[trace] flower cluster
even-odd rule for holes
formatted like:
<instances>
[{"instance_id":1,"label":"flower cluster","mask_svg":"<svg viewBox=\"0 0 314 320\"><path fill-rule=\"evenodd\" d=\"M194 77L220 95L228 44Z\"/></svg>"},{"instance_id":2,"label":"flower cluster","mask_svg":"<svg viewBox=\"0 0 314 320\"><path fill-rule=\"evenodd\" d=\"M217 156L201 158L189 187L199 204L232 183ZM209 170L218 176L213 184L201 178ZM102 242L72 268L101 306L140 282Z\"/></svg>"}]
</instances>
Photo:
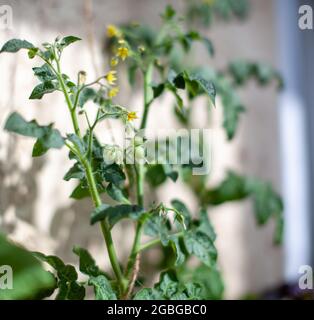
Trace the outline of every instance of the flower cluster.
<instances>
[{"instance_id":1,"label":"flower cluster","mask_svg":"<svg viewBox=\"0 0 314 320\"><path fill-rule=\"evenodd\" d=\"M120 58L123 62L130 54L130 51L128 45L124 39L123 40L123 35L121 31L115 26L111 24L107 26L107 36L110 38L114 38L118 40L118 46L115 53L114 57L111 58L111 60L110 64L112 68L116 67L118 65ZM107 73L105 77L108 83L111 87L108 92L108 98L111 99L116 96L119 92L119 88L116 84L117 79L115 70L112 70Z\"/></svg>"}]
</instances>

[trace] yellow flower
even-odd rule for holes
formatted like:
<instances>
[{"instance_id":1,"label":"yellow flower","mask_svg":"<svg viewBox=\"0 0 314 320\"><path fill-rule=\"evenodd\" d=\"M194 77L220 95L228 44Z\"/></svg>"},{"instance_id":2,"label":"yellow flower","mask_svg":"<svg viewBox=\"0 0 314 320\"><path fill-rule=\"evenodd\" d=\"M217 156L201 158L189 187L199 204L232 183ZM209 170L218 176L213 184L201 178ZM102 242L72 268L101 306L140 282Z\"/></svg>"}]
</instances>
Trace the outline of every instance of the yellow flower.
<instances>
[{"instance_id":1,"label":"yellow flower","mask_svg":"<svg viewBox=\"0 0 314 320\"><path fill-rule=\"evenodd\" d=\"M117 80L116 73L116 71L112 70L113 71L109 71L106 75L105 77L107 81L109 84L110 85L115 85L115 81Z\"/></svg>"},{"instance_id":2,"label":"yellow flower","mask_svg":"<svg viewBox=\"0 0 314 320\"><path fill-rule=\"evenodd\" d=\"M121 34L117 27L114 25L111 24L107 26L107 36L111 38L114 37L119 37Z\"/></svg>"},{"instance_id":3,"label":"yellow flower","mask_svg":"<svg viewBox=\"0 0 314 320\"><path fill-rule=\"evenodd\" d=\"M113 67L117 66L117 65L119 61L117 58L112 58L110 62L110 65Z\"/></svg>"},{"instance_id":4,"label":"yellow flower","mask_svg":"<svg viewBox=\"0 0 314 320\"><path fill-rule=\"evenodd\" d=\"M119 87L114 87L110 89L108 93L108 97L111 98L115 97L118 93L119 91Z\"/></svg>"},{"instance_id":5,"label":"yellow flower","mask_svg":"<svg viewBox=\"0 0 314 320\"><path fill-rule=\"evenodd\" d=\"M128 112L127 116L127 120L130 121L134 121L132 120L138 119L136 112L132 111L133 112Z\"/></svg>"},{"instance_id":6,"label":"yellow flower","mask_svg":"<svg viewBox=\"0 0 314 320\"><path fill-rule=\"evenodd\" d=\"M123 46L124 47L119 47L117 52L117 56L121 58L124 61L129 55L129 50L128 48Z\"/></svg>"}]
</instances>

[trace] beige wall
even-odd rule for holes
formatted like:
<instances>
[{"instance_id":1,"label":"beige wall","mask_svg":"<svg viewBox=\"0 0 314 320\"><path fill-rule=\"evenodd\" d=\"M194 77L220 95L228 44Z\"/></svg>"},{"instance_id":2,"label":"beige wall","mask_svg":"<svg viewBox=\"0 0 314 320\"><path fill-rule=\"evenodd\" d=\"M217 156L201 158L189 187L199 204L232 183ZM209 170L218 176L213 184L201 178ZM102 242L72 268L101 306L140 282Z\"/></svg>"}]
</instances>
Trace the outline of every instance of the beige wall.
<instances>
[{"instance_id":1,"label":"beige wall","mask_svg":"<svg viewBox=\"0 0 314 320\"><path fill-rule=\"evenodd\" d=\"M67 198L74 185L61 179L70 164L65 151L51 151L43 158L31 159L32 140L9 135L1 130L0 139L0 213L2 217L2 227L16 239L31 249L60 254L67 260L74 263L75 259L70 249L75 243L86 247L99 256L100 265L108 262L103 254L105 250L96 227L89 226L90 202L86 201L75 203ZM273 224L261 229L256 229L250 201L242 203L229 204L211 210L211 216L218 234L217 246L220 251L220 264L226 283L226 297L239 297L247 293L263 290L281 281L282 273L281 249L272 247ZM238 135L232 144L226 143L224 133L220 127L221 113L219 106L213 111L214 153L214 163L211 183L221 180L226 168L233 168L243 173L255 175L271 181L278 188L279 175L276 98L274 88L259 89L253 82L240 93L249 112L242 118ZM24 38L36 44L53 39L58 35L76 34L86 40L89 33L87 25L83 0L73 1L52 0L48 1L9 1L13 8L13 30L0 33L0 44L11 37ZM42 101L29 101L28 96L36 82L32 74L33 61L28 60L25 52L14 55L2 55L0 61L0 125L2 129L6 117L13 110L17 110L29 119L36 117L42 124L52 122L64 132L70 128L70 120L65 111L62 97L57 94L47 95ZM227 24L219 23L207 33L214 42L217 56L206 62L223 68L229 59L241 57L265 61L274 64L276 51L272 0L261 1L253 0L250 20L244 23L234 22ZM95 51L95 61L100 73L108 69L100 49L107 24L133 20L144 21L158 25L160 12L166 3L175 3L181 1L127 0L104 1L94 0L94 30L96 34ZM86 70L91 80L94 76L93 60L87 40L66 51L64 59L65 71L73 77L81 69ZM169 183L164 190L158 190L158 197L166 201L174 196L185 199L191 207L195 207L194 198L184 186ZM132 236L130 223L124 223L113 232L117 247L122 247L121 258L125 258ZM148 124L154 126L153 119L163 119L162 126L169 127L173 125L168 106L164 103L153 107L153 114ZM141 110L140 94L126 88L120 96L122 104L130 102L132 109ZM204 51L197 52L196 61L204 61Z\"/></svg>"}]
</instances>

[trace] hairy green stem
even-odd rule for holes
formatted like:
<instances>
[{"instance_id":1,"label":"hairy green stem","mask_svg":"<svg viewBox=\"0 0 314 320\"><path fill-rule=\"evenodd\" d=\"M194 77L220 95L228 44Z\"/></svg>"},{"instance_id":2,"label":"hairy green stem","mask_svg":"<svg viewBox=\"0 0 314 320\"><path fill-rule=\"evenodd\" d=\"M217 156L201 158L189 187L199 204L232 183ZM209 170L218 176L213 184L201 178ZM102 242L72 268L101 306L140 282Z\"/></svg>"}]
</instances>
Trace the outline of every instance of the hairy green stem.
<instances>
[{"instance_id":1,"label":"hairy green stem","mask_svg":"<svg viewBox=\"0 0 314 320\"><path fill-rule=\"evenodd\" d=\"M140 246L139 247L137 253L144 251L151 248L152 247L157 245L161 243L161 239L159 238L155 238L157 239L154 239ZM177 236L179 237L183 235L183 232L177 232L179 233L174 233L173 236Z\"/></svg>"},{"instance_id":2,"label":"hairy green stem","mask_svg":"<svg viewBox=\"0 0 314 320\"><path fill-rule=\"evenodd\" d=\"M118 260L114 246L113 241L111 234L110 227L107 221L103 220L101 223L101 229L105 240L110 261L114 272L120 287L121 293L125 291L125 282ZM85 169L89 188L95 207L101 207L102 203L97 187L90 163L85 159L83 163Z\"/></svg>"},{"instance_id":3,"label":"hairy green stem","mask_svg":"<svg viewBox=\"0 0 314 320\"><path fill-rule=\"evenodd\" d=\"M101 227L102 233L104 237L109 257L113 270L118 282L120 288L121 294L125 291L126 287L126 282L119 264L112 238L110 228L107 221L103 220L101 223ZM84 167L88 183L89 190L95 207L100 207L102 203L97 187L90 160L80 153L79 149L74 149L67 144L70 149L74 151L78 156L81 162ZM65 97L71 116L74 129L76 134L81 138L81 134L76 115L75 110L69 97L61 72L60 63L58 59L56 59L58 73L57 74L60 85ZM93 147L92 146L93 131L92 128L90 134L89 144L89 148Z\"/></svg>"},{"instance_id":4,"label":"hairy green stem","mask_svg":"<svg viewBox=\"0 0 314 320\"><path fill-rule=\"evenodd\" d=\"M153 64L150 64L144 74L144 111L141 124L140 127L140 129L145 129L146 127L149 110L153 97L152 88L150 87L152 79L153 69Z\"/></svg>"},{"instance_id":5,"label":"hairy green stem","mask_svg":"<svg viewBox=\"0 0 314 320\"><path fill-rule=\"evenodd\" d=\"M153 64L150 64L144 74L144 89L143 87L144 95L144 112L140 128L144 130L146 126L149 109L153 96L152 95L152 90L150 86L152 80L153 70ZM132 274L136 261L137 256L139 251L144 222L143 220L139 220L137 223L132 249L128 261L125 276L129 279ZM144 203L144 164L140 163L135 165L136 177L137 198L137 202L139 206L143 207Z\"/></svg>"},{"instance_id":6,"label":"hairy green stem","mask_svg":"<svg viewBox=\"0 0 314 320\"><path fill-rule=\"evenodd\" d=\"M71 117L72 123L74 128L75 134L81 138L81 134L77 118L76 113L76 108L74 108L72 102L70 98L65 84L62 75L60 64L60 62L58 58L56 58L57 70L57 74L58 80L61 86L61 88L65 97L66 101Z\"/></svg>"}]
</instances>

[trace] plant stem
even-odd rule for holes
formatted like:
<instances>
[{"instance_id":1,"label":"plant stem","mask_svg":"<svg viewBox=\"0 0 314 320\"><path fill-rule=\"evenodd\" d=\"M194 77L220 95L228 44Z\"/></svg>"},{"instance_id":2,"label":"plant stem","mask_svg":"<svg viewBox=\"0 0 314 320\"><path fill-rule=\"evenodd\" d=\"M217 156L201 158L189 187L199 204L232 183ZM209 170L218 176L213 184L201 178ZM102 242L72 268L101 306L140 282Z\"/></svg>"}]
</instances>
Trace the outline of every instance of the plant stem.
<instances>
[{"instance_id":1,"label":"plant stem","mask_svg":"<svg viewBox=\"0 0 314 320\"><path fill-rule=\"evenodd\" d=\"M150 105L152 101L153 96L152 93L152 89L150 86L152 79L153 69L153 65L151 62L148 67L145 73L144 74L144 111L141 124L140 129L145 129L146 127L148 114Z\"/></svg>"},{"instance_id":2,"label":"plant stem","mask_svg":"<svg viewBox=\"0 0 314 320\"><path fill-rule=\"evenodd\" d=\"M103 220L101 223L101 228L106 244L109 257L113 270L118 281L120 287L121 293L125 291L125 282L118 260L114 246L109 226L107 221ZM83 163L86 171L86 174L90 191L94 204L96 208L101 206L102 204L95 180L90 163L86 159Z\"/></svg>"},{"instance_id":3,"label":"plant stem","mask_svg":"<svg viewBox=\"0 0 314 320\"><path fill-rule=\"evenodd\" d=\"M126 290L125 280L118 261L111 234L110 227L107 221L103 220L101 223L101 229L105 240L108 253L111 264L119 285L121 294ZM88 183L89 190L95 207L100 207L102 203L97 187L95 179L89 159L83 156L77 148L76 152L81 162L84 167ZM56 57L57 68L58 72L57 75L68 106L69 112L70 110L73 126L76 134L81 138L81 134L76 115L75 110L69 97L62 75L59 61ZM89 148L91 148L92 140L93 136L92 127L90 134Z\"/></svg>"},{"instance_id":4,"label":"plant stem","mask_svg":"<svg viewBox=\"0 0 314 320\"><path fill-rule=\"evenodd\" d=\"M60 62L58 58L56 57L57 70L57 74L58 80L61 86L61 88L64 94L69 111L71 116L72 122L74 128L75 134L81 138L81 134L77 118L76 113L76 108L74 108L72 102L70 98L65 84L62 75L61 71Z\"/></svg>"},{"instance_id":5,"label":"plant stem","mask_svg":"<svg viewBox=\"0 0 314 320\"><path fill-rule=\"evenodd\" d=\"M144 112L140 128L144 130L146 126L149 109L152 99L152 90L150 86L152 80L153 70L153 64L151 63L148 67L144 75L144 89L143 87L144 95ZM132 271L135 265L137 256L139 252L141 237L143 229L144 221L140 219L137 223L132 249L128 261L125 276L129 279L132 273ZM143 207L144 203L144 164L140 163L135 165L136 177L137 198L137 202L139 206Z\"/></svg>"},{"instance_id":6,"label":"plant stem","mask_svg":"<svg viewBox=\"0 0 314 320\"><path fill-rule=\"evenodd\" d=\"M142 245L138 248L138 252L136 253L138 253L151 248L152 247L161 243L161 239L159 238L155 238L157 239L154 239ZM179 237L183 235L183 232L177 232L179 233L174 233L173 236L177 236Z\"/></svg>"}]
</instances>

